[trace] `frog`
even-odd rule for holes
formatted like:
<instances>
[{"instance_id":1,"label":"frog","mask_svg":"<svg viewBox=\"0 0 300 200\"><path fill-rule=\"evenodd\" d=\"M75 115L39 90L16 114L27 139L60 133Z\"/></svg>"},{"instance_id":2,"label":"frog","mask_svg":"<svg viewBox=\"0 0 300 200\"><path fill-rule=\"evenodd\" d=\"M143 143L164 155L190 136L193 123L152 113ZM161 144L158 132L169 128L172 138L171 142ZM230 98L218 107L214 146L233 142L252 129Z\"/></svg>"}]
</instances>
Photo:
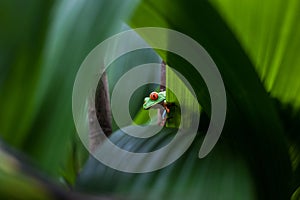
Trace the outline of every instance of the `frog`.
<instances>
[{"instance_id":1,"label":"frog","mask_svg":"<svg viewBox=\"0 0 300 200\"><path fill-rule=\"evenodd\" d=\"M149 108L159 109L163 108L164 110L161 116L159 113L159 123L162 127L164 125L167 119L167 114L170 113L169 103L167 103L166 98L166 91L156 92L155 91L150 93L149 97L145 97L144 100L143 108L146 110L151 109Z\"/></svg>"}]
</instances>

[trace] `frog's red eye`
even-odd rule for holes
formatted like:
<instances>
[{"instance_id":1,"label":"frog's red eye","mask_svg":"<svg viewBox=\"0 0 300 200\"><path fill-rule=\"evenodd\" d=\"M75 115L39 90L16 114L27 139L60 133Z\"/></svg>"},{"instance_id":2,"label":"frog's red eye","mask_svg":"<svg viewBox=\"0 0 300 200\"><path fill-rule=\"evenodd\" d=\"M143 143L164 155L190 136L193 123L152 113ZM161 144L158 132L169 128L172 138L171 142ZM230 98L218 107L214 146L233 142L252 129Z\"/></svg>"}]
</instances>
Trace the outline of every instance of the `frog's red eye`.
<instances>
[{"instance_id":1,"label":"frog's red eye","mask_svg":"<svg viewBox=\"0 0 300 200\"><path fill-rule=\"evenodd\" d=\"M158 93L156 92L152 92L150 95L150 99L153 100L157 100L158 98Z\"/></svg>"}]
</instances>

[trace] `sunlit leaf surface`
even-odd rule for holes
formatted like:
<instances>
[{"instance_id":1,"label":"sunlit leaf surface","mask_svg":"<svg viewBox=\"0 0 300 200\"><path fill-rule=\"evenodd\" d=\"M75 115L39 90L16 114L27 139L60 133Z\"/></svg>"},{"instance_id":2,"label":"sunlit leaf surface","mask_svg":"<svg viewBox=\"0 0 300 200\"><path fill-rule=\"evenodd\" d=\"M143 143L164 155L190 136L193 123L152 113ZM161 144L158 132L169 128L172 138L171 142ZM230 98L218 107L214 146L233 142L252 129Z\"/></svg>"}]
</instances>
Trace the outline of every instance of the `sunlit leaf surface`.
<instances>
[{"instance_id":1,"label":"sunlit leaf surface","mask_svg":"<svg viewBox=\"0 0 300 200\"><path fill-rule=\"evenodd\" d=\"M280 1L281 0L254 1L248 0L244 1L228 0L211 0L212 3L222 15L227 23L234 32L251 59L257 71L267 90L271 92L272 96L278 98L284 103L293 105L293 107L299 109L300 103L300 81L299 77L300 71L300 59L299 55L300 47L300 40L298 39L300 35L300 26L298 20L300 16L300 2L296 0Z\"/></svg>"}]
</instances>

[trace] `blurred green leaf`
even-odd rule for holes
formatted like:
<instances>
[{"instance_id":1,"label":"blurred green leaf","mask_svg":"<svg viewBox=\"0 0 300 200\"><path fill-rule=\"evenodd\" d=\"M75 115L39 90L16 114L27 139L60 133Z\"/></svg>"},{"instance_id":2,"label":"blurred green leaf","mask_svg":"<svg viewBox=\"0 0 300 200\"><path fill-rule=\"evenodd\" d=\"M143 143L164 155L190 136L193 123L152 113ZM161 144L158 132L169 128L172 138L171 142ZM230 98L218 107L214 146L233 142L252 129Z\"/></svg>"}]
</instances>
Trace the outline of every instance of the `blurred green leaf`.
<instances>
[{"instance_id":1,"label":"blurred green leaf","mask_svg":"<svg viewBox=\"0 0 300 200\"><path fill-rule=\"evenodd\" d=\"M0 195L1 199L46 199L54 199L53 195L49 188L47 188L46 183L31 175L25 172L26 170L29 171L29 167L25 166L25 164L19 159L5 148L4 143L0 140L0 183ZM15 188L17 188L18 192L15 191Z\"/></svg>"},{"instance_id":2,"label":"blurred green leaf","mask_svg":"<svg viewBox=\"0 0 300 200\"><path fill-rule=\"evenodd\" d=\"M1 112L0 117L0 133L7 142L25 151L33 157L42 168L58 176L60 166L68 160L69 152L66 147L68 142L74 138L76 133L72 117L71 102L72 89L76 73L85 56L99 43L116 31L120 30L122 22L121 20L130 14L138 1L91 1L87 2L63 0L49 3L45 1L39 2L31 1L26 4L15 0L11 3L2 3L1 9L11 9L4 12L6 18L2 23L11 23L3 33L10 42L4 42L5 45L1 46L1 52L7 51L6 46L12 48L4 61L4 67L0 70L6 72L5 78L1 78L2 83L0 97ZM21 25L20 29L14 27Z\"/></svg>"},{"instance_id":3,"label":"blurred green leaf","mask_svg":"<svg viewBox=\"0 0 300 200\"><path fill-rule=\"evenodd\" d=\"M77 182L76 189L96 193L118 194L130 199L197 199L201 198L206 199L222 200L243 199L256 199L256 193L253 178L250 171L240 153L235 151L227 144L223 143L218 145L214 152L204 159L199 159L197 156L202 140L198 135L191 148L178 160L166 168L157 171L142 174L126 173L117 171L104 165L91 156ZM176 133L178 129L165 128L156 135L150 139L143 139L131 137L121 131L114 132L110 139L121 148L128 151L139 152L151 152L169 143ZM151 164L143 162L144 163L136 163L137 169L139 165ZM160 162L154 160L150 162Z\"/></svg>"},{"instance_id":4,"label":"blurred green leaf","mask_svg":"<svg viewBox=\"0 0 300 200\"><path fill-rule=\"evenodd\" d=\"M34 94L37 86L36 81L39 76L40 71L39 62L40 53L43 47L47 28L47 22L49 19L49 13L53 3L49 1L40 2L30 1L26 3L18 1L1 1L1 13L3 13L3 17L1 17L1 27L3 27L1 33L1 44L0 48L2 59L0 60L1 64L1 69L0 102L1 107L0 120L0 131L2 136L12 144L20 147L28 134L33 116L32 108L34 107ZM14 137L11 133L15 133Z\"/></svg>"},{"instance_id":5,"label":"blurred green leaf","mask_svg":"<svg viewBox=\"0 0 300 200\"><path fill-rule=\"evenodd\" d=\"M8 146L0 139L0 161L1 159L0 168L0 199L27 200L29 199L34 200L48 200L53 199L70 200L68 199L76 200L80 200L84 199L89 200L101 200L118 199L113 196L106 196L100 195L96 197L91 195L83 194L69 190L56 183L50 178L46 176L37 169L33 165L28 159L25 155L14 149Z\"/></svg>"}]
</instances>

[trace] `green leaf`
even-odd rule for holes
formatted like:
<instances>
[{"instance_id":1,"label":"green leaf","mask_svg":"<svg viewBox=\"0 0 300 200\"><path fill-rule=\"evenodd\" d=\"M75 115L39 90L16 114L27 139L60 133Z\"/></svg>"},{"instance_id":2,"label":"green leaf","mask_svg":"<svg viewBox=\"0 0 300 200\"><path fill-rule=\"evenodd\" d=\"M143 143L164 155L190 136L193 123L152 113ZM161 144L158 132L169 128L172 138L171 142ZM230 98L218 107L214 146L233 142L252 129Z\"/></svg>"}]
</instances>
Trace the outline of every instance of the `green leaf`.
<instances>
[{"instance_id":1,"label":"green leaf","mask_svg":"<svg viewBox=\"0 0 300 200\"><path fill-rule=\"evenodd\" d=\"M5 27L1 32L1 44L0 48L1 54L1 61L0 102L1 106L0 121L0 132L3 137L12 144L20 147L28 134L34 114L33 114L35 90L37 86L36 82L39 76L40 70L40 53L42 50L50 12L53 3L50 1L41 2L29 1L23 5L18 1L1 1L1 13L3 13L3 18L1 18L1 27Z\"/></svg>"},{"instance_id":2,"label":"green leaf","mask_svg":"<svg viewBox=\"0 0 300 200\"><path fill-rule=\"evenodd\" d=\"M200 144L203 142L199 134L191 148L178 160L166 168L153 172L138 174L120 172L104 165L92 157L91 157L77 180L76 189L82 191L90 192L99 194L104 193L121 195L131 199L197 199L201 198L206 199L222 200L243 199L256 199L256 194L253 177L242 155L231 148L227 143L221 143L211 155L204 159L197 158ZM169 143L176 133L178 129L168 128L164 128L156 135L148 139L133 138L124 133L120 130L112 134L110 140L123 149L134 152L151 152ZM151 164L146 162L136 163L137 166ZM151 160L151 162L160 162L157 160Z\"/></svg>"},{"instance_id":3,"label":"green leaf","mask_svg":"<svg viewBox=\"0 0 300 200\"><path fill-rule=\"evenodd\" d=\"M223 132L224 137L231 138L233 143L237 143L237 150L242 151L247 158L253 174L255 174L257 187L260 191L261 198L280 198L285 199L290 197L290 190L288 187L291 177L291 170L288 152L281 123L272 101L265 90L250 60L236 38L216 11L210 4L205 1L190 1L188 4L183 1L159 1L155 2L151 1L143 1L136 11L130 22L132 27L150 26L162 26L174 29L188 35L200 43L209 53L217 65L220 71L226 87L228 102L228 109L226 123ZM210 99L200 75L185 61L171 54L165 55L161 54L162 57L166 58L167 64L181 73L188 79L196 92L200 103L206 113L210 114Z\"/></svg>"},{"instance_id":4,"label":"green leaf","mask_svg":"<svg viewBox=\"0 0 300 200\"><path fill-rule=\"evenodd\" d=\"M38 178L37 174L32 175L32 169L24 164L24 158L23 162L11 153L16 153L6 147L0 139L0 161L1 159L0 168L0 197L4 199L54 199L52 193L48 187L47 189L46 183ZM18 192L14 191L15 188L18 188ZM31 174L27 172L31 170Z\"/></svg>"},{"instance_id":5,"label":"green leaf","mask_svg":"<svg viewBox=\"0 0 300 200\"><path fill-rule=\"evenodd\" d=\"M294 171L293 178L293 190L299 187L300 175L299 159L300 155L299 151L300 139L298 136L299 128L300 88L300 81L298 77L300 72L300 59L297 55L300 50L300 43L297 39L300 35L300 29L298 22L300 8L299 1L291 0L285 2L277 0L273 1L247 1L239 2L230 0L226 1L212 0L212 3L221 14L228 25L236 35L249 56L266 89L272 97L276 98L277 103L281 119L284 125L285 133L288 138L290 154Z\"/></svg>"},{"instance_id":6,"label":"green leaf","mask_svg":"<svg viewBox=\"0 0 300 200\"><path fill-rule=\"evenodd\" d=\"M135 67L145 64L150 63L161 63L161 59L155 51L149 47L149 49L136 50L121 56L110 65L107 70L110 96L111 96L115 86L122 76ZM143 122L148 121L148 111L144 111L142 107L144 102L144 98L147 96L158 87L156 84L147 84L137 89L131 97L129 107L129 111L133 119L139 124ZM142 70L146 73L148 80L159 82L160 80L161 72L150 68L146 69ZM126 41L123 47L118 44L118 48L127 48L129 47L131 43L146 43L136 32L136 37L133 37L132 41ZM126 81L126 85L122 85L122 87L127 88L131 88L135 86L135 82L130 80ZM115 131L119 129L119 128L113 119L113 130ZM131 29L127 25L123 25L123 31ZM132 124L130 122L127 126ZM113 54L114 50L110 53Z\"/></svg>"},{"instance_id":7,"label":"green leaf","mask_svg":"<svg viewBox=\"0 0 300 200\"><path fill-rule=\"evenodd\" d=\"M225 0L211 0L212 3L221 14L228 25L236 35L254 64L255 68L264 84L266 89L270 92L273 97L277 98L282 102L286 104L291 104L296 109L300 109L300 80L298 76L300 72L300 58L297 56L300 49L300 41L296 39L300 36L300 27L298 24L300 9L300 2L296 0L281 1L279 0L253 1L249 0L243 1Z\"/></svg>"},{"instance_id":8,"label":"green leaf","mask_svg":"<svg viewBox=\"0 0 300 200\"><path fill-rule=\"evenodd\" d=\"M113 33L121 29L121 20L131 13L137 2L133 1L92 1L88 2L63 0L54 2L52 9L53 2L41 2L31 1L22 7L20 2L14 2L10 4L2 3L6 19L3 23L11 23L3 33L11 42L2 42L7 46L1 46L1 52L5 52L4 69L5 77L1 75L1 84L0 103L1 107L0 118L0 133L8 143L22 149L27 153L45 170L55 175L59 174L60 166L68 160L70 153L66 147L68 143L76 135L71 108L73 83L78 69L84 58L95 46ZM10 51L6 51L8 45Z\"/></svg>"}]
</instances>

